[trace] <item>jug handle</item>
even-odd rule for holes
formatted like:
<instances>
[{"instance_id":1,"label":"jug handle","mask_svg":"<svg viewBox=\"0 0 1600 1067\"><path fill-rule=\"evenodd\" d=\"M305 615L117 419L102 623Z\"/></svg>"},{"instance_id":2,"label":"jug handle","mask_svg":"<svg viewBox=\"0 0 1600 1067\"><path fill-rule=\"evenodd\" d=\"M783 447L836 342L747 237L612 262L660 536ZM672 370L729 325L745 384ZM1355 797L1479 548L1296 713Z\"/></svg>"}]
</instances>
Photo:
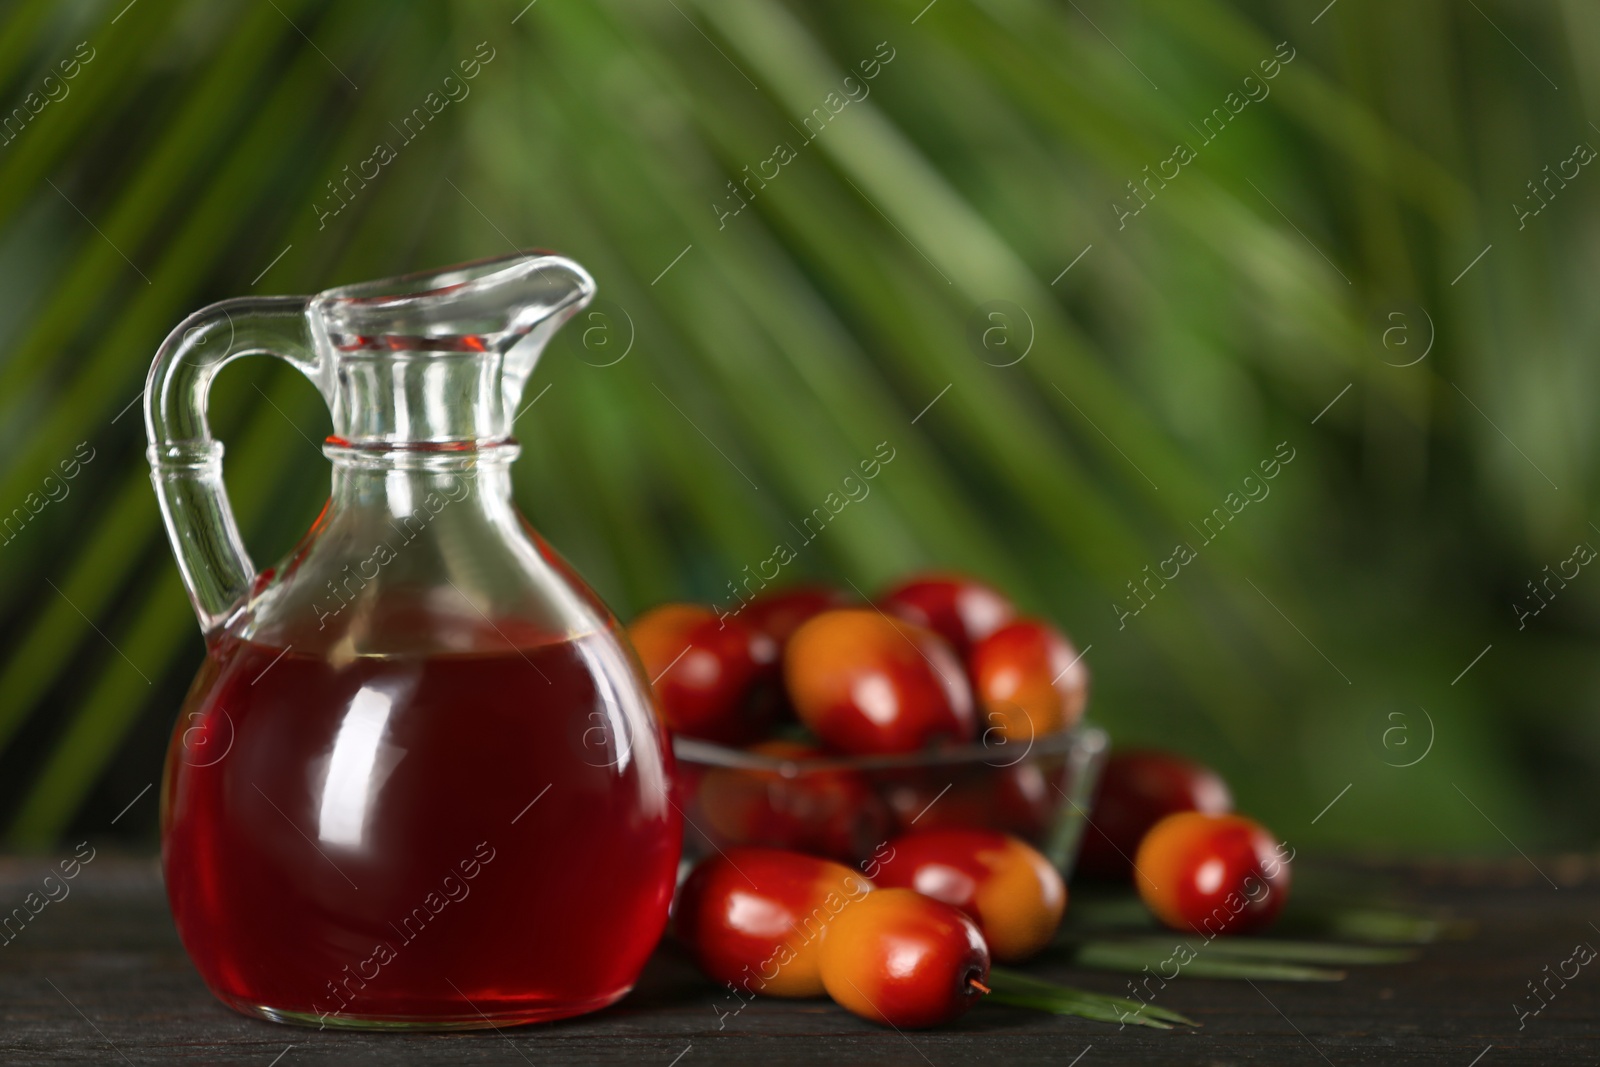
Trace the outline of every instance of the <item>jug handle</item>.
<instances>
[{"instance_id":1,"label":"jug handle","mask_svg":"<svg viewBox=\"0 0 1600 1067\"><path fill-rule=\"evenodd\" d=\"M256 572L240 536L222 478L222 444L213 437L205 414L209 390L217 373L232 360L246 355L269 354L285 359L318 383L320 365L307 315L309 297L260 297L225 300L200 310L183 321L163 341L152 364L143 398L151 475L167 531L193 608L208 641L217 636L250 595Z\"/></svg>"}]
</instances>

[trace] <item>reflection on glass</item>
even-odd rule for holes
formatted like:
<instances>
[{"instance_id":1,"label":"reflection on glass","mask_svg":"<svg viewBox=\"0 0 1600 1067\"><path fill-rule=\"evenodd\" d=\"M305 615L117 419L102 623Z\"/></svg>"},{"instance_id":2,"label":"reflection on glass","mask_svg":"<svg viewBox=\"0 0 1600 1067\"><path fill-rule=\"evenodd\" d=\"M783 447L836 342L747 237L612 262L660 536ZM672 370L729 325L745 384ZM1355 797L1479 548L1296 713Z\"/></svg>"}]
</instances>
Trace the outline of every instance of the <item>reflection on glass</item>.
<instances>
[{"instance_id":1,"label":"reflection on glass","mask_svg":"<svg viewBox=\"0 0 1600 1067\"><path fill-rule=\"evenodd\" d=\"M318 835L324 843L357 847L361 845L368 810L384 775L374 776L379 747L394 704L392 696L366 685L355 696L339 728L329 761L319 812Z\"/></svg>"}]
</instances>

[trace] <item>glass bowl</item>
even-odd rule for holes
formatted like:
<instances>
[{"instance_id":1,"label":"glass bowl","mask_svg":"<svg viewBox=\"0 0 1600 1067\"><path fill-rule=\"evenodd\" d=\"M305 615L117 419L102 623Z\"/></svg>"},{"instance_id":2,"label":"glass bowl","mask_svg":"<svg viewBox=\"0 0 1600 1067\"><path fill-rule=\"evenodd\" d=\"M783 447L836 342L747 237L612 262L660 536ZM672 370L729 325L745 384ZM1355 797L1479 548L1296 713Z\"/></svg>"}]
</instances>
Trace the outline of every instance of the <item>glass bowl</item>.
<instances>
[{"instance_id":1,"label":"glass bowl","mask_svg":"<svg viewBox=\"0 0 1600 1067\"><path fill-rule=\"evenodd\" d=\"M685 817L684 857L689 863L731 846L761 846L793 849L871 868L874 858L886 858L886 842L913 829L982 828L1012 833L1038 848L1067 879L1071 874L1099 771L1109 745L1106 731L1087 723L1071 731L1007 743L1003 740L894 756L786 756L759 753L680 736L673 739L679 793Z\"/></svg>"}]
</instances>

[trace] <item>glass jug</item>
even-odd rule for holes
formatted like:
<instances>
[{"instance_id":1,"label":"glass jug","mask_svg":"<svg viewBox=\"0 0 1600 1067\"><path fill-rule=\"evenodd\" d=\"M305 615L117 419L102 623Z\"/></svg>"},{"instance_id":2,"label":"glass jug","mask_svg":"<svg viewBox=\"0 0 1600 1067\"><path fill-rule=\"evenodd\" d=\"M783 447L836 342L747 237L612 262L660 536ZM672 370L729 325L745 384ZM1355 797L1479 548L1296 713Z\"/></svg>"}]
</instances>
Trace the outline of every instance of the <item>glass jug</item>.
<instances>
[{"instance_id":1,"label":"glass jug","mask_svg":"<svg viewBox=\"0 0 1600 1067\"><path fill-rule=\"evenodd\" d=\"M222 1001L246 1014L321 1027L466 1028L556 1019L602 1008L628 992L664 929L681 841L681 814L670 795L671 759L642 670L610 612L521 516L513 503L509 466L520 450L509 433L524 386L550 334L593 297L593 280L575 263L550 255L520 254L431 273L331 290L313 297L229 299L194 314L168 335L153 363L144 400L153 486L209 652L178 718L166 760L161 813L164 878L177 929L205 982ZM221 449L205 422L206 393L217 372L236 356L267 353L284 358L310 377L332 410L332 495L304 540L278 567L256 573L238 534L221 479Z\"/></svg>"}]
</instances>

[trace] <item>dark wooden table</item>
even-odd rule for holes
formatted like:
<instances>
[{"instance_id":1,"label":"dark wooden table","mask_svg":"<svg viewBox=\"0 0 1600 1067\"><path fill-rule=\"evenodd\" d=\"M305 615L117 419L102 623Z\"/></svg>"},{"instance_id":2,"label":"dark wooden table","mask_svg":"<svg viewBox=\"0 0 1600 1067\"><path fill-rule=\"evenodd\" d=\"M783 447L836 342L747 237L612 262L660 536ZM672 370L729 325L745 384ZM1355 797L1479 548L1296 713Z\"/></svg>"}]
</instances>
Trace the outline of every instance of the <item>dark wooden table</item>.
<instances>
[{"instance_id":1,"label":"dark wooden table","mask_svg":"<svg viewBox=\"0 0 1600 1067\"><path fill-rule=\"evenodd\" d=\"M206 1063L290 1067L306 1064L626 1063L684 1067L731 1064L1002 1065L1032 1063L1085 1067L1117 1063L1177 1065L1289 1064L1448 1064L1457 1066L1600 1064L1600 960L1584 968L1519 1030L1514 1004L1529 1004L1527 982L1543 980L1582 942L1600 944L1600 862L1575 858L1538 862L1559 889L1523 861L1438 864L1371 871L1401 881L1417 900L1478 923L1476 937L1429 946L1413 964L1354 969L1341 984L1250 983L1179 978L1160 1001L1203 1022L1203 1029L1154 1032L983 1005L953 1029L905 1034L873 1027L826 1003L757 1001L718 1030L714 990L669 947L658 954L635 993L613 1009L585 1018L542 1027L445 1035L363 1035L283 1027L237 1016L209 996L181 949L167 912L156 863L102 854L81 872L67 898L50 904L0 951L0 1061L7 1063ZM50 864L43 860L0 859L0 906L7 910L38 888ZM1042 965L1041 975L1111 993L1124 987L1117 975Z\"/></svg>"}]
</instances>

